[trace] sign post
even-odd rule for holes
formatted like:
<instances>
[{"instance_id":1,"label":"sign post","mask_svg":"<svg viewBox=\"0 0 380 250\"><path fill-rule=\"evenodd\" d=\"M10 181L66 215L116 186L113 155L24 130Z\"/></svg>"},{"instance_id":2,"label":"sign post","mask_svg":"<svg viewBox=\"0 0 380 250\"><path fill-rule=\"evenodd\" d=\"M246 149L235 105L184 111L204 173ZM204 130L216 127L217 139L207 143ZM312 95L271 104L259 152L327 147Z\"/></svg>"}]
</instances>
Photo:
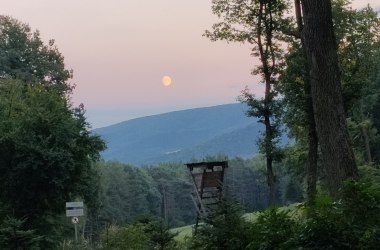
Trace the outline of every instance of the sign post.
<instances>
[{"instance_id":1,"label":"sign post","mask_svg":"<svg viewBox=\"0 0 380 250\"><path fill-rule=\"evenodd\" d=\"M66 202L66 216L68 217L72 217L72 219L71 220L74 225L75 233L75 241L78 241L78 238L77 225L79 222L79 216L84 216L84 212L83 207L84 207L83 202Z\"/></svg>"}]
</instances>

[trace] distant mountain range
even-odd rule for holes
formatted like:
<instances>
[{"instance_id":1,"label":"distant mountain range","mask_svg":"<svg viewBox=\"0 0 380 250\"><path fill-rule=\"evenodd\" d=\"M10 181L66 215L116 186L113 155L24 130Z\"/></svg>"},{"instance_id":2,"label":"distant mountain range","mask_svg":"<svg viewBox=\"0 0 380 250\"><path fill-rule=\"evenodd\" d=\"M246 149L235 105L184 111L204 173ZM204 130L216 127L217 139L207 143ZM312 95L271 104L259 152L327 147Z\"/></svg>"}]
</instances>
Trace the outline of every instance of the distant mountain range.
<instances>
[{"instance_id":1,"label":"distant mountain range","mask_svg":"<svg viewBox=\"0 0 380 250\"><path fill-rule=\"evenodd\" d=\"M246 157L251 156L257 153L257 147L256 142L259 135L263 128L263 125L258 123L256 118L248 117L244 114L247 108L244 104L236 103L203 108L199 108L173 112L139 118L123 122L103 128L95 129L94 133L98 134L108 143L108 149L101 154L105 160L114 160L135 165L140 165L157 164L162 162L177 161L189 161L193 159L199 159L209 156L221 154L231 157L239 156Z\"/></svg>"}]
</instances>

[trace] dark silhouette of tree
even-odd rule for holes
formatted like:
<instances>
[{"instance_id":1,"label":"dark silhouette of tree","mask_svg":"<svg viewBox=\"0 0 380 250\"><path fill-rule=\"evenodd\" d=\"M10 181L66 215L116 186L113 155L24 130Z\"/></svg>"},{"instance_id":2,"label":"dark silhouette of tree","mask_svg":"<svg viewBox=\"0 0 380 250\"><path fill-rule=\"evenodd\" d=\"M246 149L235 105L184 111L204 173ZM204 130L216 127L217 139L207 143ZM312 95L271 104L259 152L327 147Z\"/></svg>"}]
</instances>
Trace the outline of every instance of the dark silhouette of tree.
<instances>
[{"instance_id":1,"label":"dark silhouette of tree","mask_svg":"<svg viewBox=\"0 0 380 250\"><path fill-rule=\"evenodd\" d=\"M303 0L302 5L304 26L302 33L307 59L310 71L310 83L312 100L317 132L323 159L326 170L330 193L335 197L337 197L339 190L347 178L358 178L358 172L352 147L347 127L342 95L341 81L338 63L336 39L333 27L331 1L329 0Z\"/></svg>"}]
</instances>

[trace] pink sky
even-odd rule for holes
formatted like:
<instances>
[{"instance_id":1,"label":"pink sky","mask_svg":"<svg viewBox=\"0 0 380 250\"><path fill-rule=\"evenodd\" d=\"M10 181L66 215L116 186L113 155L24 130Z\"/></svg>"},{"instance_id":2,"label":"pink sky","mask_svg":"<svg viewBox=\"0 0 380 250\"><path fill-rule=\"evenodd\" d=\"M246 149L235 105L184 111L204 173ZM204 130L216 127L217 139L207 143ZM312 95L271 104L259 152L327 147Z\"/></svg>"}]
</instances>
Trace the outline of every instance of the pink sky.
<instances>
[{"instance_id":1,"label":"pink sky","mask_svg":"<svg viewBox=\"0 0 380 250\"><path fill-rule=\"evenodd\" d=\"M94 128L108 125L133 118L177 110L236 102L236 98L242 89L247 85L260 95L262 87L257 84L258 78L250 75L250 70L259 62L250 56L249 45L228 44L224 42L211 42L202 36L205 29L209 29L217 19L211 12L211 0L155 0L151 1L131 0L1 0L1 14L11 16L29 24L33 30L39 29L44 40L55 39L57 47L64 56L67 67L74 69L74 79L71 81L77 85L73 97L74 104L84 103L89 121ZM360 7L368 3L375 7L380 5L380 0L356 0L353 7ZM164 87L160 81L164 75L172 76L173 84L169 87Z\"/></svg>"}]
</instances>

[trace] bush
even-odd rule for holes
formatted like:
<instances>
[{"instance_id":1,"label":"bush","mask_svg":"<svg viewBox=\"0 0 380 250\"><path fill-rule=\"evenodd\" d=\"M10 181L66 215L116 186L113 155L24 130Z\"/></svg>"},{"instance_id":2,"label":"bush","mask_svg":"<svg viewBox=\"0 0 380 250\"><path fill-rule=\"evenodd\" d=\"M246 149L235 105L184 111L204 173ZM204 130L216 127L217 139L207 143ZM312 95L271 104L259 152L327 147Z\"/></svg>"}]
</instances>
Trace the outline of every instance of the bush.
<instances>
[{"instance_id":1,"label":"bush","mask_svg":"<svg viewBox=\"0 0 380 250\"><path fill-rule=\"evenodd\" d=\"M309 217L301 224L298 238L296 240L301 247L308 249L376 249L380 244L380 189L378 185L370 182L363 182L347 181L342 190L342 197L340 201L333 203L331 199L321 198L317 199L316 205L309 208Z\"/></svg>"},{"instance_id":2,"label":"bush","mask_svg":"<svg viewBox=\"0 0 380 250\"><path fill-rule=\"evenodd\" d=\"M192 249L223 250L225 249L234 250L243 249L249 244L249 223L242 218L242 212L236 204L223 200L214 211L210 213L206 219L204 224L200 224L195 235L191 240L190 247Z\"/></svg>"},{"instance_id":3,"label":"bush","mask_svg":"<svg viewBox=\"0 0 380 250\"><path fill-rule=\"evenodd\" d=\"M101 249L115 249L126 250L139 249L143 250L146 249L150 249L150 244L148 235L145 234L143 224L136 224L128 227L122 227L112 226L108 228L102 233L101 238Z\"/></svg>"},{"instance_id":4,"label":"bush","mask_svg":"<svg viewBox=\"0 0 380 250\"><path fill-rule=\"evenodd\" d=\"M60 249L69 250L92 250L93 248L91 247L89 242L83 239L81 239L77 242L76 242L72 240L65 240L59 244L56 248L56 250L62 250Z\"/></svg>"},{"instance_id":5,"label":"bush","mask_svg":"<svg viewBox=\"0 0 380 250\"><path fill-rule=\"evenodd\" d=\"M39 242L41 241L42 237L35 234L35 230L25 229L24 224L26 219L21 220L16 218L7 216L1 224L0 227L0 249L39 249Z\"/></svg>"},{"instance_id":6,"label":"bush","mask_svg":"<svg viewBox=\"0 0 380 250\"><path fill-rule=\"evenodd\" d=\"M282 211L276 208L271 208L266 210L265 210L260 214L255 222L252 226L252 240L246 249L258 249L262 250L269 249L292 249L292 237L294 237L294 233L296 228L296 222L292 218L289 213L289 211Z\"/></svg>"},{"instance_id":7,"label":"bush","mask_svg":"<svg viewBox=\"0 0 380 250\"><path fill-rule=\"evenodd\" d=\"M141 250L160 249L162 250L167 249L176 249L176 244L173 239L176 234L171 233L168 228L164 226L162 222L151 218L141 218L134 223L126 227L121 227L113 226L107 229L102 233L101 238L101 249L108 249L133 250L137 249Z\"/></svg>"}]
</instances>

